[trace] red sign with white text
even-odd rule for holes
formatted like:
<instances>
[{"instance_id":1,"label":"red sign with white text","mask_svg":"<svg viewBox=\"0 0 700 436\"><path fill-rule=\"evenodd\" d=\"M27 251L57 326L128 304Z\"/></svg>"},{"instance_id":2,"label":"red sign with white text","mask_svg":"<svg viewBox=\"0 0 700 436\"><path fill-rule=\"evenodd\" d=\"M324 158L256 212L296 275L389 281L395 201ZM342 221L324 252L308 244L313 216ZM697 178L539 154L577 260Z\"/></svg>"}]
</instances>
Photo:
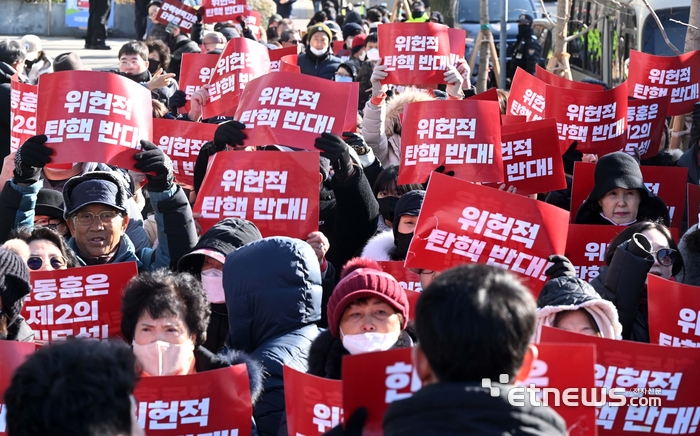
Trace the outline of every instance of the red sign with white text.
<instances>
[{"instance_id":1,"label":"red sign with white text","mask_svg":"<svg viewBox=\"0 0 700 436\"><path fill-rule=\"evenodd\" d=\"M194 212L202 214L202 218L198 220L204 232L222 219L234 217L251 221L257 226L263 236L285 236L306 239L309 233L318 230L319 202L319 153L305 152L258 151L251 152L240 151L218 152L211 161L193 208Z\"/></svg>"},{"instance_id":2,"label":"red sign with white text","mask_svg":"<svg viewBox=\"0 0 700 436\"><path fill-rule=\"evenodd\" d=\"M513 79L508 98L507 114L517 116L525 116L527 121L535 121L545 118L545 91L547 86L544 82L533 76L521 68L517 68Z\"/></svg>"},{"instance_id":3,"label":"red sign with white text","mask_svg":"<svg viewBox=\"0 0 700 436\"><path fill-rule=\"evenodd\" d=\"M573 90L577 90L591 92L599 92L605 89L600 85L585 83L566 79L566 78L556 75L537 65L536 68L536 78L548 85Z\"/></svg>"},{"instance_id":4,"label":"red sign with white text","mask_svg":"<svg viewBox=\"0 0 700 436\"><path fill-rule=\"evenodd\" d=\"M6 407L4 403L4 395L11 382L15 370L31 355L35 352L36 346L33 342L23 342L2 340L0 343L0 436L6 436L6 423L5 419L6 413Z\"/></svg>"},{"instance_id":5,"label":"red sign with white text","mask_svg":"<svg viewBox=\"0 0 700 436\"><path fill-rule=\"evenodd\" d=\"M317 436L329 431L343 421L342 381L323 378L301 372L284 365L284 388L286 405L287 427L287 434L292 435Z\"/></svg>"},{"instance_id":6,"label":"red sign with white text","mask_svg":"<svg viewBox=\"0 0 700 436\"><path fill-rule=\"evenodd\" d=\"M405 106L402 123L403 127L401 135L401 161L398 184L424 183L432 171L442 165L448 171L454 171L457 178L479 182L499 182L503 180L503 169L501 155L500 113L498 102L466 99L468 100L432 101L410 103Z\"/></svg>"},{"instance_id":7,"label":"red sign with white text","mask_svg":"<svg viewBox=\"0 0 700 436\"><path fill-rule=\"evenodd\" d=\"M236 21L238 17L247 15L246 2L245 0L203 0L200 8L204 10L202 20L204 24L212 24L229 21Z\"/></svg>"},{"instance_id":8,"label":"red sign with white text","mask_svg":"<svg viewBox=\"0 0 700 436\"><path fill-rule=\"evenodd\" d=\"M623 151L635 157L635 148L639 150L640 159L644 159L656 156L658 154L662 136L665 125L665 120L669 102L669 97L661 97L656 99L644 100L628 100L627 137L627 143Z\"/></svg>"},{"instance_id":9,"label":"red sign with white text","mask_svg":"<svg viewBox=\"0 0 700 436\"><path fill-rule=\"evenodd\" d=\"M444 72L450 64L450 37L446 26L434 23L390 23L378 27L379 52L388 77L381 83L385 84L414 85L439 84L444 83Z\"/></svg>"},{"instance_id":10,"label":"red sign with white text","mask_svg":"<svg viewBox=\"0 0 700 436\"><path fill-rule=\"evenodd\" d=\"M266 74L270 72L270 63L267 49L264 45L246 38L233 38L226 45L216 64L209 82L209 98L207 103L203 108L202 118L207 119L218 115L231 116L235 113L242 93L249 81Z\"/></svg>"},{"instance_id":11,"label":"red sign with white text","mask_svg":"<svg viewBox=\"0 0 700 436\"><path fill-rule=\"evenodd\" d=\"M177 183L189 187L194 186L194 166L200 150L205 143L213 140L217 124L201 123L155 118L153 122L153 142L170 157L173 165L173 170Z\"/></svg>"},{"instance_id":12,"label":"red sign with white text","mask_svg":"<svg viewBox=\"0 0 700 436\"><path fill-rule=\"evenodd\" d=\"M465 58L466 44L466 31L463 29L459 29L447 27L448 34L450 46L450 65L456 65L459 60Z\"/></svg>"},{"instance_id":13,"label":"red sign with white text","mask_svg":"<svg viewBox=\"0 0 700 436\"><path fill-rule=\"evenodd\" d=\"M696 391L700 383L700 349L665 347L629 341L608 339L574 333L550 327L542 327L541 343L590 343L596 345L595 386L608 389L608 402L597 410L598 435L686 434L696 433L700 419L700 397ZM609 391L613 388L619 388L621 392L614 394Z\"/></svg>"},{"instance_id":14,"label":"red sign with white text","mask_svg":"<svg viewBox=\"0 0 700 436\"><path fill-rule=\"evenodd\" d=\"M557 207L519 195L471 183L434 172L430 180L405 263L407 267L426 268L440 271L463 263L484 263L506 269L525 279L529 288L537 295L546 279L544 273L548 264L547 259L549 255L564 252L568 227L568 212Z\"/></svg>"},{"instance_id":15,"label":"red sign with white text","mask_svg":"<svg viewBox=\"0 0 700 436\"><path fill-rule=\"evenodd\" d=\"M647 283L648 291L648 308L649 330L651 343L657 343L664 346L700 348L700 287L688 285L649 274Z\"/></svg>"},{"instance_id":16,"label":"red sign with white text","mask_svg":"<svg viewBox=\"0 0 700 436\"><path fill-rule=\"evenodd\" d=\"M269 50L270 66L270 72L279 72L281 67L281 61L282 57L289 55L297 55L298 51L297 46L290 46L292 47L287 47Z\"/></svg>"},{"instance_id":17,"label":"red sign with white text","mask_svg":"<svg viewBox=\"0 0 700 436\"><path fill-rule=\"evenodd\" d=\"M507 125L518 124L527 122L527 117L525 116L510 115L504 114L506 115L501 115L501 125L503 126Z\"/></svg>"},{"instance_id":18,"label":"red sign with white text","mask_svg":"<svg viewBox=\"0 0 700 436\"><path fill-rule=\"evenodd\" d=\"M568 234L565 255L575 267L577 277L583 280L590 282L594 280L599 274L600 267L605 266L605 254L609 245L613 238L619 234L625 227L612 225L606 226L575 224L570 224Z\"/></svg>"},{"instance_id":19,"label":"red sign with white text","mask_svg":"<svg viewBox=\"0 0 700 436\"><path fill-rule=\"evenodd\" d=\"M209 435L236 436L250 436L252 425L252 411L250 387L248 372L245 363L234 366L186 375L141 377L134 392L137 403L136 414L138 425L150 436Z\"/></svg>"},{"instance_id":20,"label":"red sign with white text","mask_svg":"<svg viewBox=\"0 0 700 436\"><path fill-rule=\"evenodd\" d=\"M340 135L344 126L347 108L346 102L352 88L343 83L339 83L306 75L280 72L263 76L249 83L242 95L235 118L246 125L247 138L245 144L254 146L275 144L311 150L319 150L314 147L314 141L324 132L330 132Z\"/></svg>"},{"instance_id":21,"label":"red sign with white text","mask_svg":"<svg viewBox=\"0 0 700 436\"><path fill-rule=\"evenodd\" d=\"M555 119L545 119L524 124L505 125L501 127L501 146L505 184L517 188L517 193L521 195L528 195L562 189L567 187L557 136L557 128Z\"/></svg>"},{"instance_id":22,"label":"red sign with white text","mask_svg":"<svg viewBox=\"0 0 700 436\"><path fill-rule=\"evenodd\" d=\"M626 129L627 121L627 82L623 83L617 87L608 91L595 92L576 90L547 86L545 93L545 100L557 103L548 105L545 109L546 118L553 118L557 119L561 151L565 152L573 141L578 141L577 150L583 153L596 153L601 156L605 154L623 149L627 141Z\"/></svg>"},{"instance_id":23,"label":"red sign with white text","mask_svg":"<svg viewBox=\"0 0 700 436\"><path fill-rule=\"evenodd\" d=\"M184 107L178 110L181 113L188 113L190 109L190 102L192 94L197 90L208 83L216 67L218 56L213 54L187 53L183 53L180 71L180 89L185 92L187 101Z\"/></svg>"},{"instance_id":24,"label":"red sign with white text","mask_svg":"<svg viewBox=\"0 0 700 436\"><path fill-rule=\"evenodd\" d=\"M404 290L408 291L421 292L422 290L419 275L409 270L408 268L404 267L404 262L400 261L378 261L377 263L381 266L383 271L389 274L396 279Z\"/></svg>"},{"instance_id":25,"label":"red sign with white text","mask_svg":"<svg viewBox=\"0 0 700 436\"><path fill-rule=\"evenodd\" d=\"M37 131L42 132L48 137L47 145L54 150L51 160L51 164L79 162L101 162L132 170L135 161L133 157L141 148L139 141L145 139L150 141L152 137L152 110L151 93L143 86L118 74L90 71L62 71L43 76L39 90L39 101L37 115Z\"/></svg>"},{"instance_id":26,"label":"red sign with white text","mask_svg":"<svg viewBox=\"0 0 700 436\"><path fill-rule=\"evenodd\" d=\"M688 230L694 225L698 223L700 216L700 186L692 183L687 183L687 207L686 211L687 219L687 223Z\"/></svg>"},{"instance_id":27,"label":"red sign with white text","mask_svg":"<svg viewBox=\"0 0 700 436\"><path fill-rule=\"evenodd\" d=\"M640 166L644 182L649 191L663 200L668 208L671 221L671 227L680 229L682 218L682 212L685 206L685 192L678 188L686 183L688 170L684 167L674 167ZM588 197L594 186L595 163L575 162L571 199L571 218L573 222L580 206Z\"/></svg>"},{"instance_id":28,"label":"red sign with white text","mask_svg":"<svg viewBox=\"0 0 700 436\"><path fill-rule=\"evenodd\" d=\"M630 54L628 79L629 85L629 96L639 99L646 99L669 96L670 102L667 115L674 116L692 112L694 105L700 97L699 83L700 73L700 51L695 51L676 56L656 56L632 50Z\"/></svg>"},{"instance_id":29,"label":"red sign with white text","mask_svg":"<svg viewBox=\"0 0 700 436\"><path fill-rule=\"evenodd\" d=\"M162 24L171 24L179 26L182 32L191 33L193 25L197 22L197 10L194 8L185 4L178 0L163 0L162 6L160 8L156 20Z\"/></svg>"},{"instance_id":30,"label":"red sign with white text","mask_svg":"<svg viewBox=\"0 0 700 436\"><path fill-rule=\"evenodd\" d=\"M14 75L11 81L10 110L11 131L10 132L10 152L16 152L23 143L31 137L36 135L36 118L38 99L38 90L36 86L19 82Z\"/></svg>"},{"instance_id":31,"label":"red sign with white text","mask_svg":"<svg viewBox=\"0 0 700 436\"><path fill-rule=\"evenodd\" d=\"M411 348L402 348L386 351L344 356L342 364L343 400L345 415L348 420L359 407L366 407L368 414L363 430L363 436L383 436L382 419L390 403L410 397L421 388L422 384L413 367L411 355Z\"/></svg>"},{"instance_id":32,"label":"red sign with white text","mask_svg":"<svg viewBox=\"0 0 700 436\"><path fill-rule=\"evenodd\" d=\"M570 388L583 389L594 389L594 382L595 346L591 344L563 344L541 343L536 345L538 352L537 358L527 379L518 385L528 386L533 385L540 389L544 388L557 389L560 393ZM543 401L562 417L566 421L567 434L571 436L587 436L596 434L596 414L595 408L582 405L577 406L557 405L551 402L553 397L544 397L540 391L537 395L539 402Z\"/></svg>"},{"instance_id":33,"label":"red sign with white text","mask_svg":"<svg viewBox=\"0 0 700 436\"><path fill-rule=\"evenodd\" d=\"M245 17L245 21L248 27L258 41L260 40L262 30L261 29L261 15L258 11L250 9L250 7L247 7L248 16Z\"/></svg>"},{"instance_id":34,"label":"red sign with white text","mask_svg":"<svg viewBox=\"0 0 700 436\"><path fill-rule=\"evenodd\" d=\"M345 120L343 124L343 132L356 132L358 123L357 119L358 115L359 87L359 82L353 82L347 83L346 81L345 85L350 87L345 116Z\"/></svg>"},{"instance_id":35,"label":"red sign with white text","mask_svg":"<svg viewBox=\"0 0 700 436\"><path fill-rule=\"evenodd\" d=\"M499 102L498 92L496 88L490 88L485 91L479 93L466 98L472 100L481 100Z\"/></svg>"},{"instance_id":36,"label":"red sign with white text","mask_svg":"<svg viewBox=\"0 0 700 436\"><path fill-rule=\"evenodd\" d=\"M35 343L44 344L64 340L70 336L103 340L109 337L121 336L121 298L123 289L130 279L138 274L136 262L127 262L50 271L30 271L32 291L26 298L21 314L35 333Z\"/></svg>"}]
</instances>

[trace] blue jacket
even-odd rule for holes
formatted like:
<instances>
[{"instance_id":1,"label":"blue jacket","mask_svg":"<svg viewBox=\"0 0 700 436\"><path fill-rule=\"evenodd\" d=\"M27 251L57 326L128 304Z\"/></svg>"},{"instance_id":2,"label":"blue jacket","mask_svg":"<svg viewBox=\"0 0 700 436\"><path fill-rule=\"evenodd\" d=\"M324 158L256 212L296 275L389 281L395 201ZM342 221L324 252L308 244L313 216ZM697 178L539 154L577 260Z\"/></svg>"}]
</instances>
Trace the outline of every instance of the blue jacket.
<instances>
[{"instance_id":1,"label":"blue jacket","mask_svg":"<svg viewBox=\"0 0 700 436\"><path fill-rule=\"evenodd\" d=\"M223 272L223 283L229 320L228 347L242 351L261 362L267 375L261 400L254 406L253 415L261 436L276 435L285 409L283 375L283 364L306 373L308 353L312 342L319 332L315 323L320 319L322 294L320 266L312 248L301 240L284 237L271 237L247 244L227 256Z\"/></svg>"}]
</instances>

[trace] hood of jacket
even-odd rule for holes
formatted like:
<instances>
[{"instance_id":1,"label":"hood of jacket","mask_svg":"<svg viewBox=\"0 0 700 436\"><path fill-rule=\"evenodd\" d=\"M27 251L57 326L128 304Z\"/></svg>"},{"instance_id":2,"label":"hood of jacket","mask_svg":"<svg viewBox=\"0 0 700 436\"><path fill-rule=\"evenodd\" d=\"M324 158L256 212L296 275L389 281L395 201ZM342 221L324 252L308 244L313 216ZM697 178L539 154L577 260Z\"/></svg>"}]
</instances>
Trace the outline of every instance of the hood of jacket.
<instances>
[{"instance_id":1,"label":"hood of jacket","mask_svg":"<svg viewBox=\"0 0 700 436\"><path fill-rule=\"evenodd\" d=\"M231 348L251 353L266 342L318 321L321 316L321 299L322 295L320 265L314 251L306 242L288 237L270 237L250 243L231 253L227 256L223 272L223 284L229 320L229 331L228 344Z\"/></svg>"},{"instance_id":2,"label":"hood of jacket","mask_svg":"<svg viewBox=\"0 0 700 436\"><path fill-rule=\"evenodd\" d=\"M386 102L385 133L387 138L389 138L396 133L396 128L400 126L401 123L399 114L403 114L404 106L409 103L435 100L435 98L425 91L414 88L408 88L399 94L394 96Z\"/></svg>"},{"instance_id":3,"label":"hood of jacket","mask_svg":"<svg viewBox=\"0 0 700 436\"><path fill-rule=\"evenodd\" d=\"M641 195L641 200L638 211L636 222L647 220L654 221L661 219L663 223L666 227L670 227L670 218L667 206L660 197L650 194L650 196L645 195ZM574 222L577 224L601 224L612 225L609 221L602 217L592 206L592 200L585 200L578 210Z\"/></svg>"},{"instance_id":4,"label":"hood of jacket","mask_svg":"<svg viewBox=\"0 0 700 436\"><path fill-rule=\"evenodd\" d=\"M599 330L604 338L613 339L621 339L622 329L616 307L611 302L600 297L593 287L583 280L572 277L558 277L547 282L539 294L537 301L538 306L535 332L533 342L539 343L541 332L543 326L551 327L558 312L569 311L584 309L593 317Z\"/></svg>"},{"instance_id":5,"label":"hood of jacket","mask_svg":"<svg viewBox=\"0 0 700 436\"><path fill-rule=\"evenodd\" d=\"M437 383L423 387L410 398L391 403L384 416L383 425L385 436L438 435L446 436L457 435L548 435L563 435L567 432L564 420L548 406L533 407L525 400L525 406L514 406L509 403L507 397L512 385L494 385L500 387L500 396L492 397L489 388L483 388L480 381L469 383Z\"/></svg>"},{"instance_id":6,"label":"hood of jacket","mask_svg":"<svg viewBox=\"0 0 700 436\"><path fill-rule=\"evenodd\" d=\"M396 254L397 248L394 242L394 232L390 229L388 230L377 234L369 240L363 249L360 257L367 258L377 261L389 261L396 260L394 258Z\"/></svg>"}]
</instances>

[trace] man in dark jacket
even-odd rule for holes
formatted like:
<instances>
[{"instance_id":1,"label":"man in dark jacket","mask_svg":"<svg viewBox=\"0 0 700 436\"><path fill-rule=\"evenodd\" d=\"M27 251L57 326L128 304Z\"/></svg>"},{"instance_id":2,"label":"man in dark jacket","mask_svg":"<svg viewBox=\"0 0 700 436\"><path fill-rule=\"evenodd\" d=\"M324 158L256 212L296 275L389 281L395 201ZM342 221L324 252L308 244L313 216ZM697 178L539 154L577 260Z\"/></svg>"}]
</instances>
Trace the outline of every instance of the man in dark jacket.
<instances>
[{"instance_id":1,"label":"man in dark jacket","mask_svg":"<svg viewBox=\"0 0 700 436\"><path fill-rule=\"evenodd\" d=\"M24 69L24 62L26 55L26 51L18 41L2 40L0 43L0 160L10 154L10 143L11 121L10 114L11 92L11 78L16 74L21 74Z\"/></svg>"},{"instance_id":2,"label":"man in dark jacket","mask_svg":"<svg viewBox=\"0 0 700 436\"><path fill-rule=\"evenodd\" d=\"M335 72L340 64L342 63L341 59L333 55L331 51L331 42L333 38L331 31L324 23L318 23L308 28L306 38L305 52L298 56L298 66L300 67L301 73L331 80L334 80Z\"/></svg>"},{"instance_id":3,"label":"man in dark jacket","mask_svg":"<svg viewBox=\"0 0 700 436\"><path fill-rule=\"evenodd\" d=\"M564 420L547 406L534 406L527 401L521 407L510 404L507 395L513 384L526 379L536 358L535 349L528 343L535 329L535 303L530 293L508 272L492 266L473 264L458 267L442 272L423 293L416 306L416 327L418 343L413 355L415 369L424 386L410 398L393 402L384 416L383 427L385 436L404 436L434 434L448 435L495 434L538 435L564 435L566 431ZM484 387L484 379L491 379L491 387ZM499 383L503 377L507 377L508 383Z\"/></svg>"},{"instance_id":4,"label":"man in dark jacket","mask_svg":"<svg viewBox=\"0 0 700 436\"><path fill-rule=\"evenodd\" d=\"M172 95L178 90L177 82L174 80L175 74L171 73L166 73L155 76L152 76L148 69L149 65L149 51L148 47L144 42L135 40L126 43L121 47L118 54L119 64L119 74L144 86L155 95L152 96L162 102L167 103Z\"/></svg>"},{"instance_id":5,"label":"man in dark jacket","mask_svg":"<svg viewBox=\"0 0 700 436\"><path fill-rule=\"evenodd\" d=\"M534 76L536 72L536 67L540 61L541 53L541 47L537 39L532 30L533 18L529 15L525 14L521 14L518 19L518 35L511 60L509 65L508 74L508 78L512 80L515 74L517 67L521 68Z\"/></svg>"},{"instance_id":6,"label":"man in dark jacket","mask_svg":"<svg viewBox=\"0 0 700 436\"><path fill-rule=\"evenodd\" d=\"M226 258L223 273L223 282L230 325L227 343L230 348L245 352L261 362L267 375L261 400L254 406L253 415L261 436L276 436L285 408L283 370L284 365L306 373L309 348L319 332L316 323L321 318L321 271L315 252L305 241L284 237L271 237L250 243L229 254Z\"/></svg>"}]
</instances>

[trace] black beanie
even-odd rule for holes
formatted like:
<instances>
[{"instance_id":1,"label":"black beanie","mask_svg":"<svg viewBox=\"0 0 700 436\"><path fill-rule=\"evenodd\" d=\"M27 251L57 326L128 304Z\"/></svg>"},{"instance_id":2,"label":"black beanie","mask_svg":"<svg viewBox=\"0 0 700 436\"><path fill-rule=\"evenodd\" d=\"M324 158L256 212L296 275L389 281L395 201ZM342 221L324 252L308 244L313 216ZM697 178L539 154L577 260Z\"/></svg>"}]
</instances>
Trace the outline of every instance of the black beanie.
<instances>
[{"instance_id":1,"label":"black beanie","mask_svg":"<svg viewBox=\"0 0 700 436\"><path fill-rule=\"evenodd\" d=\"M596 201L600 199L608 192L616 188L631 189L637 189L642 191L651 197L651 194L644 184L643 178L639 164L633 157L626 153L622 152L614 152L601 157L597 163L595 169L595 184L588 198L589 201Z\"/></svg>"},{"instance_id":2,"label":"black beanie","mask_svg":"<svg viewBox=\"0 0 700 436\"><path fill-rule=\"evenodd\" d=\"M395 207L394 218L392 225L393 232L395 241L396 241L400 219L403 215L414 216L418 216L425 196L425 190L414 190L408 192L400 197Z\"/></svg>"},{"instance_id":3,"label":"black beanie","mask_svg":"<svg viewBox=\"0 0 700 436\"><path fill-rule=\"evenodd\" d=\"M29 279L29 270L25 262L15 253L0 247L0 297L2 301L2 312L5 313L9 323L13 321L16 316L20 314L23 304L23 297L29 294L31 290Z\"/></svg>"}]
</instances>

